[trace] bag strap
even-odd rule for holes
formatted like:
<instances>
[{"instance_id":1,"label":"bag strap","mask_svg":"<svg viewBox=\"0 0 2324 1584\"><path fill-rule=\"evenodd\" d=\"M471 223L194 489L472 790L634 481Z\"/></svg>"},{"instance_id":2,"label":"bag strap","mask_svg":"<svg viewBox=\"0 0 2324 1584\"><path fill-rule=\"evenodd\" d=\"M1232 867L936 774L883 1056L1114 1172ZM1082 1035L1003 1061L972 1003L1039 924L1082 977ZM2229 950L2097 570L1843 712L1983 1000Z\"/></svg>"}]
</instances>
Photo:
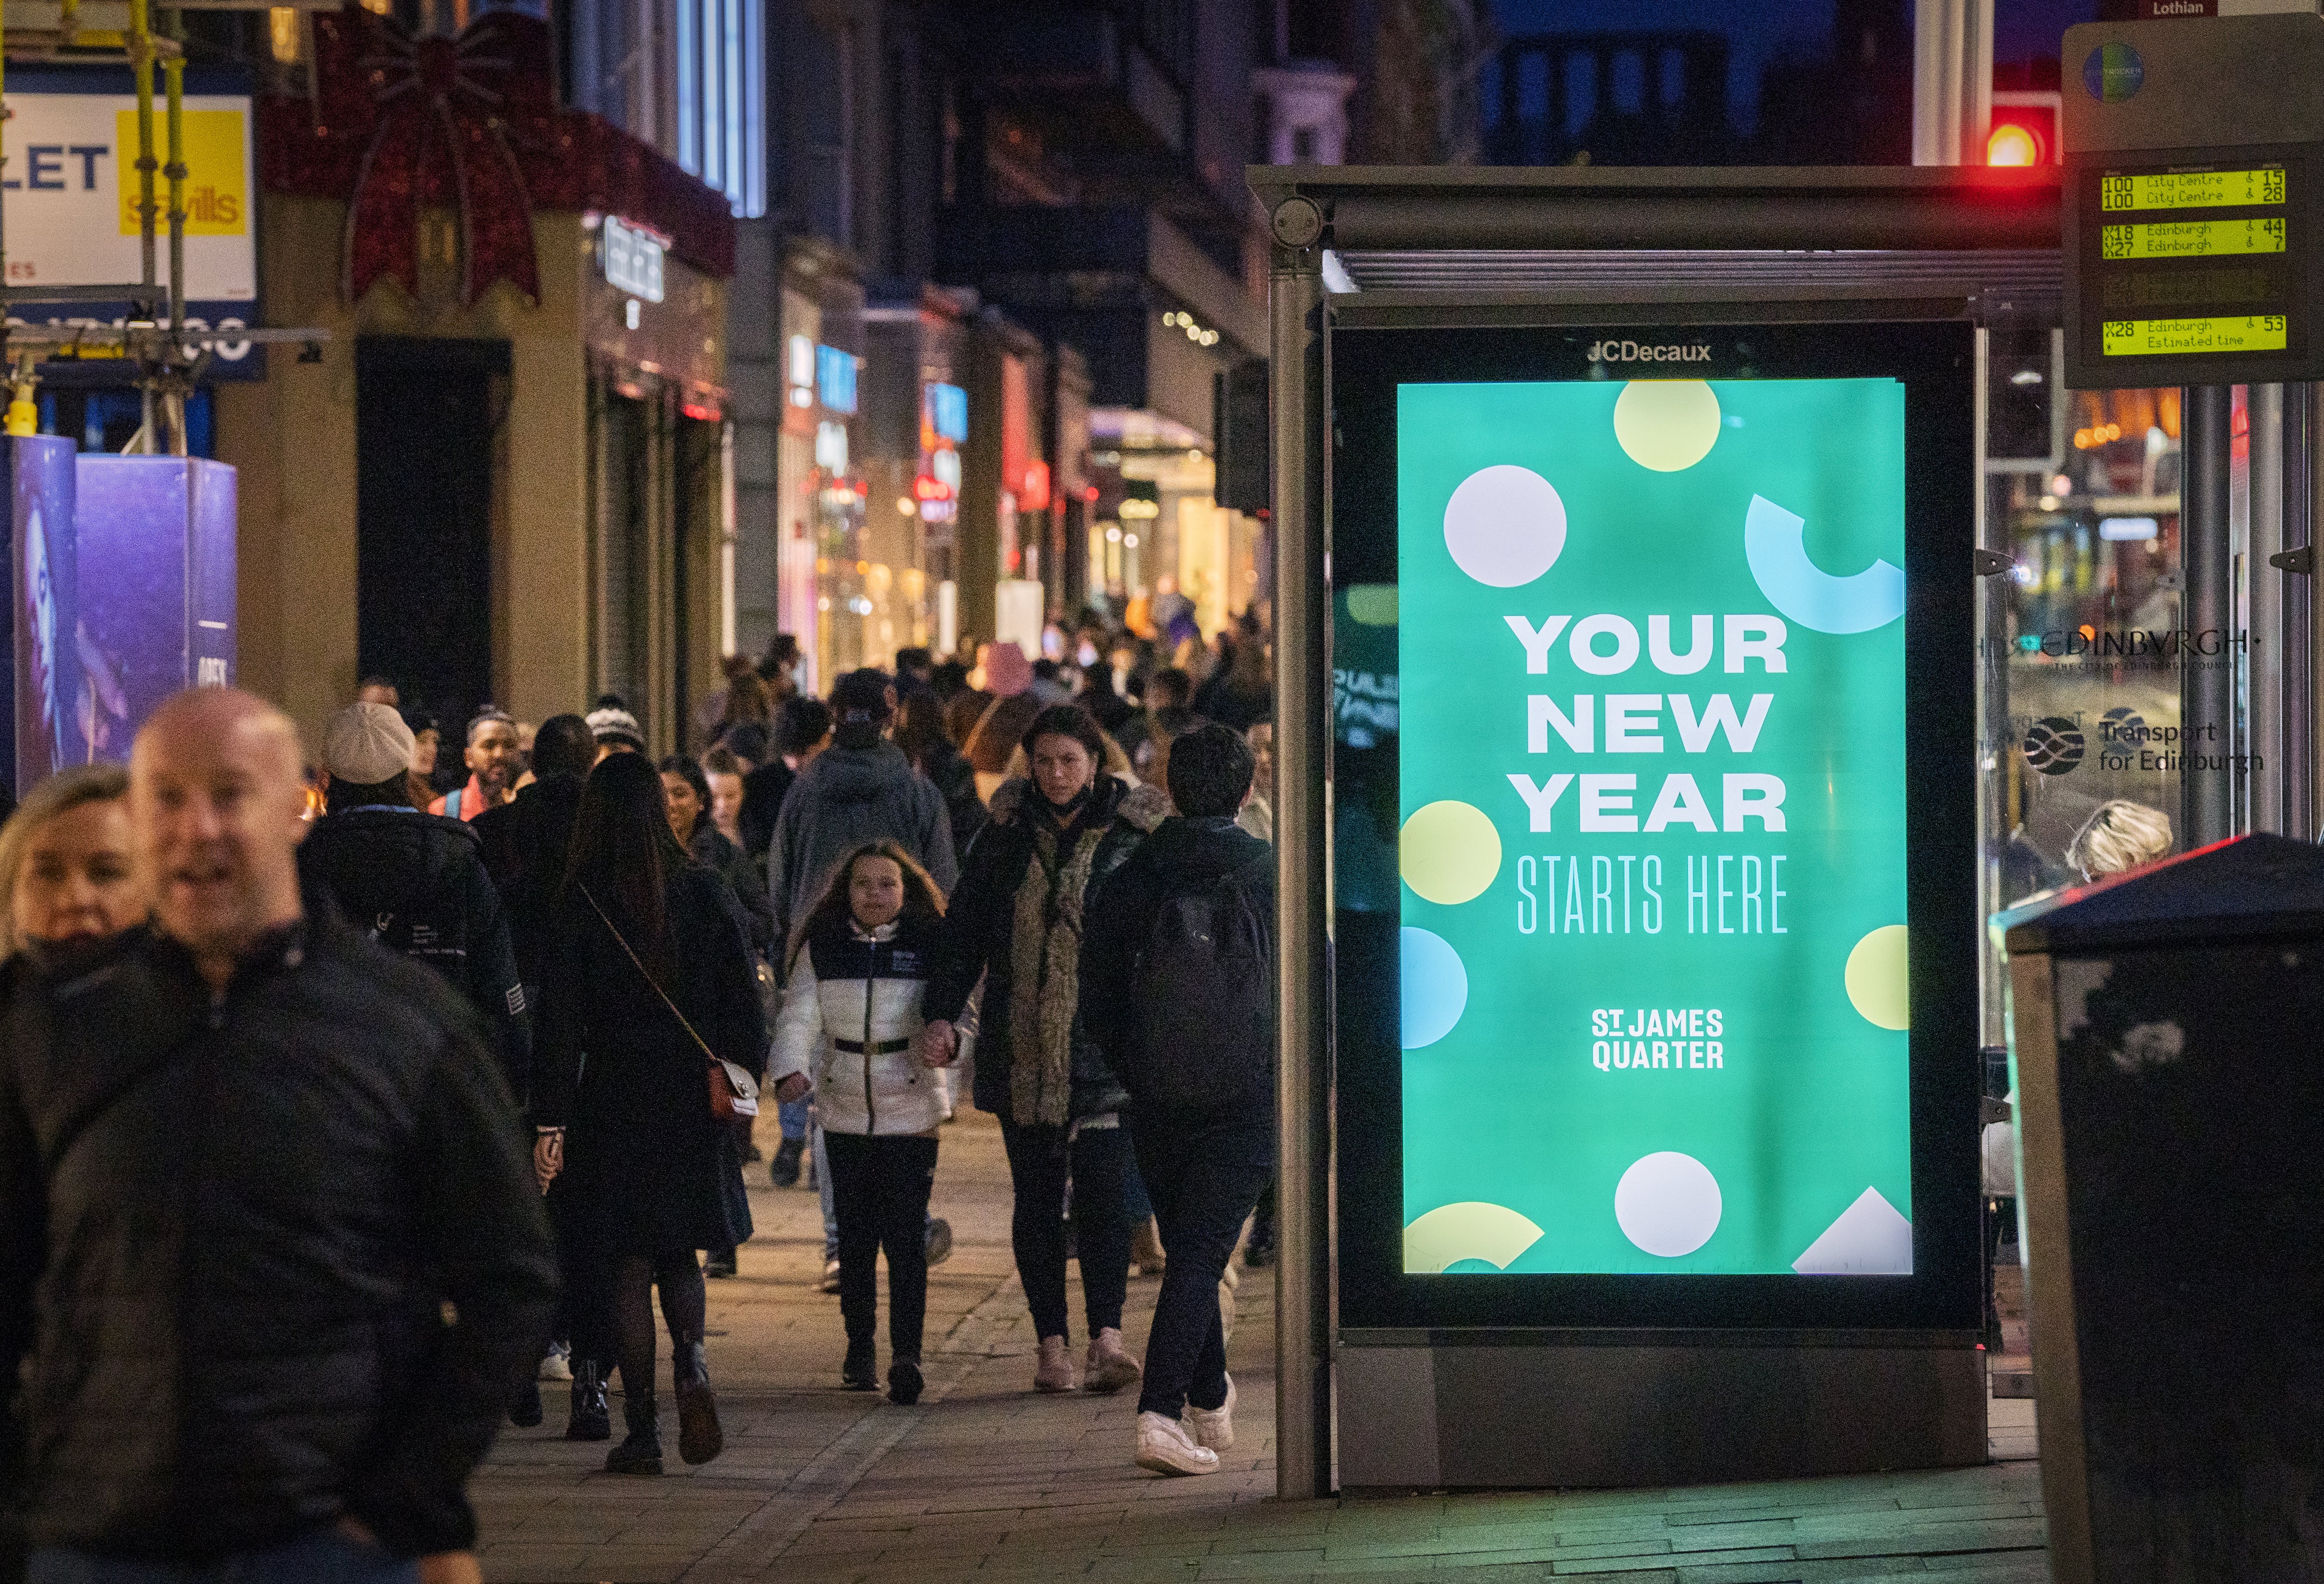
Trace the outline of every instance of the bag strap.
<instances>
[{"instance_id":1,"label":"bag strap","mask_svg":"<svg viewBox=\"0 0 2324 1584\"><path fill-rule=\"evenodd\" d=\"M576 887L651 989L711 1063L724 1064L724 1059L717 1056L702 1038L632 948L585 885Z\"/></svg>"}]
</instances>

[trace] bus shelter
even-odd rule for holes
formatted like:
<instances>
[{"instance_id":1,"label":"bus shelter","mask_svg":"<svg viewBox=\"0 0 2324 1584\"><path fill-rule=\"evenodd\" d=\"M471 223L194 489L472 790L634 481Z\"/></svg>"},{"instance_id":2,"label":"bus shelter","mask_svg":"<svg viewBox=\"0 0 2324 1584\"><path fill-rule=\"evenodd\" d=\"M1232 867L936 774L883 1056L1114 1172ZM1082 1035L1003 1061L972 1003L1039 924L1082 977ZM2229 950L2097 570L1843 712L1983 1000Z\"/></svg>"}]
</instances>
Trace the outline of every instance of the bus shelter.
<instances>
[{"instance_id":1,"label":"bus shelter","mask_svg":"<svg viewBox=\"0 0 2324 1584\"><path fill-rule=\"evenodd\" d=\"M1970 1463L1986 1459L1985 1267L1992 1255L1978 1149L1981 1079L2003 1025L1990 913L2073 876L2073 843L2102 806L2153 807L2182 848L2253 826L2310 833L2305 565L2307 391L2070 392L2062 388L2057 174L1977 169L1416 170L1269 168L1250 176L1270 221L1283 995L1278 1487L1635 1485Z\"/></svg>"}]
</instances>

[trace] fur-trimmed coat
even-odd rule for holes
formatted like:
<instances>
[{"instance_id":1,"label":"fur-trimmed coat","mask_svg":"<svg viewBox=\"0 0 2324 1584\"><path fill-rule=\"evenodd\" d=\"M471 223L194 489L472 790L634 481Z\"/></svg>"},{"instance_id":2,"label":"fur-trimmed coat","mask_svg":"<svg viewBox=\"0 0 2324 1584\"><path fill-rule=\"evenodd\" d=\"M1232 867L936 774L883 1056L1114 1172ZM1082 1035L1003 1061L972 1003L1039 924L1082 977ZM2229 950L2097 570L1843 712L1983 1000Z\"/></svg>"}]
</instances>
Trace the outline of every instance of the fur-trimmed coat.
<instances>
[{"instance_id":1,"label":"fur-trimmed coat","mask_svg":"<svg viewBox=\"0 0 2324 1584\"><path fill-rule=\"evenodd\" d=\"M1122 1109L1128 1095L1079 1020L1078 957L1083 911L1102 883L1169 814L1168 799L1157 789L1101 773L1087 814L1064 842L1037 807L1038 791L1024 778L1005 782L991 798L989 821L972 843L938 936L923 1009L927 1018L956 1020L980 980L984 980L973 1094L975 1106L1026 1125L1056 1125Z\"/></svg>"}]
</instances>

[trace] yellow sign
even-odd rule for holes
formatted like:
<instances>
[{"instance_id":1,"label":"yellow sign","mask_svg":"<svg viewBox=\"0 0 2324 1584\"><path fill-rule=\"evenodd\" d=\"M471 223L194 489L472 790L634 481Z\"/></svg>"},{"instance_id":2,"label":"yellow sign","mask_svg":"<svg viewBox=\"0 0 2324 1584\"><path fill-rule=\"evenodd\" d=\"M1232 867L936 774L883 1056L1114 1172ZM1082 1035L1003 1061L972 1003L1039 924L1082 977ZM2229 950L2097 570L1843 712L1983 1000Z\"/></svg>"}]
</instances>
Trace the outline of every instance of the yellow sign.
<instances>
[{"instance_id":1,"label":"yellow sign","mask_svg":"<svg viewBox=\"0 0 2324 1584\"><path fill-rule=\"evenodd\" d=\"M2104 356L2247 352L2286 350L2288 327L2283 315L2107 321L2102 327Z\"/></svg>"},{"instance_id":2,"label":"yellow sign","mask_svg":"<svg viewBox=\"0 0 2324 1584\"><path fill-rule=\"evenodd\" d=\"M2286 201L2286 174L2281 167L2242 170L2173 172L2131 176L2107 176L2101 180L2101 207L2104 211L2276 205Z\"/></svg>"},{"instance_id":3,"label":"yellow sign","mask_svg":"<svg viewBox=\"0 0 2324 1584\"><path fill-rule=\"evenodd\" d=\"M185 183L185 234L189 236L238 236L249 235L249 196L245 186L244 115L238 110L189 110L182 112L182 143L188 173ZM115 115L120 233L132 235L139 233L139 179L135 167L138 134L136 111L122 109ZM157 164L155 189L157 235L167 235L168 185ZM153 122L156 161L166 161L165 119L158 106Z\"/></svg>"},{"instance_id":4,"label":"yellow sign","mask_svg":"<svg viewBox=\"0 0 2324 1584\"><path fill-rule=\"evenodd\" d=\"M2251 219L2210 219L2107 226L2102 230L2102 255L2106 260L2134 260L2283 253L2286 245L2286 220L2279 216Z\"/></svg>"}]
</instances>

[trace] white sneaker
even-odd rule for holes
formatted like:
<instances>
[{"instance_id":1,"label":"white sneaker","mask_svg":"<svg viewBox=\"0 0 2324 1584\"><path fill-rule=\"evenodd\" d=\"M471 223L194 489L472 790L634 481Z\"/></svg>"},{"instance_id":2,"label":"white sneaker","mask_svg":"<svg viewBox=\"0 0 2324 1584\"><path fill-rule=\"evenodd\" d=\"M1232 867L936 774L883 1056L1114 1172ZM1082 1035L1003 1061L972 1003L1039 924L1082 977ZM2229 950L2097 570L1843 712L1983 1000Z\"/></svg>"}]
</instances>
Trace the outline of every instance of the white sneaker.
<instances>
[{"instance_id":1,"label":"white sneaker","mask_svg":"<svg viewBox=\"0 0 2324 1584\"><path fill-rule=\"evenodd\" d=\"M1216 1473L1220 1466L1217 1453L1193 1441L1184 1426L1157 1413L1146 1412L1139 1415L1136 1442L1136 1464L1142 1469L1170 1475L1202 1475Z\"/></svg>"},{"instance_id":2,"label":"white sneaker","mask_svg":"<svg viewBox=\"0 0 2324 1584\"><path fill-rule=\"evenodd\" d=\"M1074 1371L1065 1336L1040 1338L1035 1378L1035 1390L1044 1393L1070 1393L1077 1387Z\"/></svg>"},{"instance_id":3,"label":"white sneaker","mask_svg":"<svg viewBox=\"0 0 2324 1584\"><path fill-rule=\"evenodd\" d=\"M537 1378L543 1381L569 1382L573 1377L570 1361L569 1347L565 1344L552 1344L540 1363Z\"/></svg>"},{"instance_id":4,"label":"white sneaker","mask_svg":"<svg viewBox=\"0 0 2324 1584\"><path fill-rule=\"evenodd\" d=\"M1237 1396L1234 1382L1229 1375L1225 1400L1216 1410L1204 1410L1187 1403L1185 1411L1185 1422L1191 1437L1201 1447L1218 1453L1230 1450L1235 1442L1231 1417Z\"/></svg>"},{"instance_id":5,"label":"white sneaker","mask_svg":"<svg viewBox=\"0 0 2324 1584\"><path fill-rule=\"evenodd\" d=\"M1111 1394L1138 1382L1143 1374L1140 1365L1125 1352L1119 1328L1104 1328L1089 1343L1084 1371L1084 1389L1096 1394Z\"/></svg>"}]
</instances>

